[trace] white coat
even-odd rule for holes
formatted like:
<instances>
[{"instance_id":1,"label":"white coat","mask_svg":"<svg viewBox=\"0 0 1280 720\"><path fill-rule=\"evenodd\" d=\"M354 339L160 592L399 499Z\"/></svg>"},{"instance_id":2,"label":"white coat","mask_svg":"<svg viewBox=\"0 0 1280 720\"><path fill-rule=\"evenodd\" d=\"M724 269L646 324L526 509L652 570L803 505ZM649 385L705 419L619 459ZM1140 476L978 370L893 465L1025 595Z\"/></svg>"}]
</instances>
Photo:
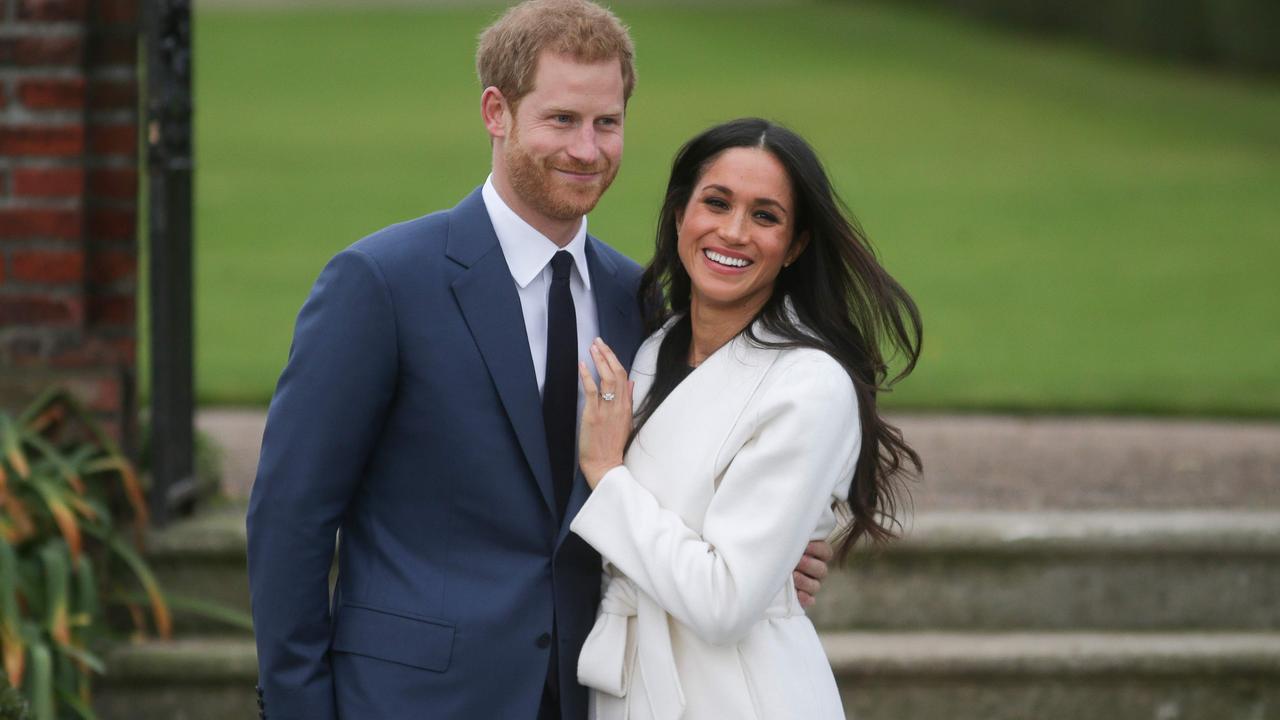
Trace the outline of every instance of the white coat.
<instances>
[{"instance_id":1,"label":"white coat","mask_svg":"<svg viewBox=\"0 0 1280 720\"><path fill-rule=\"evenodd\" d=\"M599 616L579 656L579 681L591 690L591 717L601 720L844 719L837 686L816 631L799 604L791 574L809 540L826 538L836 525L833 503L846 498L861 442L856 393L848 374L831 356L813 349L762 349L741 335L710 356L674 389L636 436L621 466L606 473L570 526L602 555L605 562L604 591ZM652 386L663 329L643 343L631 368L637 408Z\"/></svg>"}]
</instances>

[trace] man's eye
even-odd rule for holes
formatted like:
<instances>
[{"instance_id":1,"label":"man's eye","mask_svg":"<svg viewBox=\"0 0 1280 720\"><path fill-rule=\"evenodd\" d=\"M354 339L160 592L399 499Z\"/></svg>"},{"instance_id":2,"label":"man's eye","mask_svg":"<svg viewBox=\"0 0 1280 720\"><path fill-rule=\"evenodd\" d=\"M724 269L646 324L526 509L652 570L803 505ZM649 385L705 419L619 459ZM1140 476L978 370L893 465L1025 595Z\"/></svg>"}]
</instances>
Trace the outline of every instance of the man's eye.
<instances>
[{"instance_id":1,"label":"man's eye","mask_svg":"<svg viewBox=\"0 0 1280 720\"><path fill-rule=\"evenodd\" d=\"M566 124L570 123L572 120L571 116L562 114L554 116L554 119L557 123Z\"/></svg>"}]
</instances>

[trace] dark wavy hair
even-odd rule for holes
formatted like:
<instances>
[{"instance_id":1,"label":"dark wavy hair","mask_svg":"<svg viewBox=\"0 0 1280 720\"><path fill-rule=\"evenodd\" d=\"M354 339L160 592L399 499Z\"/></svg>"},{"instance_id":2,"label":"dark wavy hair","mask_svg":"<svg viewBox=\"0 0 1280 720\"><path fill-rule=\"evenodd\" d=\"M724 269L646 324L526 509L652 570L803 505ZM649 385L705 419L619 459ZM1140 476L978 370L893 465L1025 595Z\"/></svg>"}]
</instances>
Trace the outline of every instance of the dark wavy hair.
<instances>
[{"instance_id":1,"label":"dark wavy hair","mask_svg":"<svg viewBox=\"0 0 1280 720\"><path fill-rule=\"evenodd\" d=\"M759 148L773 155L787 171L795 202L794 238L808 232L808 245L793 263L780 271L772 295L754 319L781 341L764 341L753 333L754 321L744 330L749 341L766 347L819 349L836 359L846 369L856 388L861 422L861 447L845 511L846 520L835 542L836 560L840 563L863 537L877 544L896 537L901 526L898 514L908 462L918 474L922 468L919 456L903 439L901 431L879 415L876 395L914 370L922 346L922 325L918 308L903 287L881 266L864 234L834 190L822 164L809 144L789 129L764 119L744 118L712 127L689 141L676 155L658 224L655 253L641 280L640 294L647 302L646 323L651 333L682 312L660 348L655 384L637 414L637 431L685 375L690 339L690 278L678 255L678 221L703 173L720 154L730 148ZM906 360L904 369L890 379L884 348ZM787 312L783 299L790 297L797 318Z\"/></svg>"}]
</instances>

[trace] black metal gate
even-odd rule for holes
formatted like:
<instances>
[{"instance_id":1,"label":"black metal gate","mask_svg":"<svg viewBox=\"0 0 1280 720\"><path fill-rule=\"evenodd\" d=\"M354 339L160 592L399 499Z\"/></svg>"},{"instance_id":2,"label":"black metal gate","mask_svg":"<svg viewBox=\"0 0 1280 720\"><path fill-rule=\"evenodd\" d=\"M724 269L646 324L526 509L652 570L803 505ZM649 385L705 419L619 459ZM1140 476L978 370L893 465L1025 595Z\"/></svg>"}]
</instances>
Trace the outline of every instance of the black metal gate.
<instances>
[{"instance_id":1,"label":"black metal gate","mask_svg":"<svg viewBox=\"0 0 1280 720\"><path fill-rule=\"evenodd\" d=\"M152 486L149 499L153 522L164 525L177 509L194 500L196 485L194 470L193 266L192 242L193 186L192 18L190 0L149 0L145 15L146 135L149 237L151 398L150 441Z\"/></svg>"}]
</instances>

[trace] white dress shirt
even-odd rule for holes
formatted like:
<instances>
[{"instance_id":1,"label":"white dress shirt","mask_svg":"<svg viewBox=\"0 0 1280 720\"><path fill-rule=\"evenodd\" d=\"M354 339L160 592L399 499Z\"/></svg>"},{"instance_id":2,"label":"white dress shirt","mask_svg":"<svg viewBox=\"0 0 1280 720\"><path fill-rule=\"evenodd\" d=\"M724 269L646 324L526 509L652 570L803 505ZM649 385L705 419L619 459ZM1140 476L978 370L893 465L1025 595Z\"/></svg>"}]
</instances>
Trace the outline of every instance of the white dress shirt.
<instances>
[{"instance_id":1,"label":"white dress shirt","mask_svg":"<svg viewBox=\"0 0 1280 720\"><path fill-rule=\"evenodd\" d=\"M562 249L571 253L574 263L570 278L570 288L575 308L579 360L584 362L596 377L594 364L589 352L590 344L599 334L597 311L586 258L586 216L569 244L561 248L515 213L502 199L494 186L491 174L482 188L482 197L518 292L524 318L530 353L540 394L544 387L546 372L548 298L552 274L550 262L555 253ZM583 391L579 383L578 392L579 420L583 403Z\"/></svg>"}]
</instances>

